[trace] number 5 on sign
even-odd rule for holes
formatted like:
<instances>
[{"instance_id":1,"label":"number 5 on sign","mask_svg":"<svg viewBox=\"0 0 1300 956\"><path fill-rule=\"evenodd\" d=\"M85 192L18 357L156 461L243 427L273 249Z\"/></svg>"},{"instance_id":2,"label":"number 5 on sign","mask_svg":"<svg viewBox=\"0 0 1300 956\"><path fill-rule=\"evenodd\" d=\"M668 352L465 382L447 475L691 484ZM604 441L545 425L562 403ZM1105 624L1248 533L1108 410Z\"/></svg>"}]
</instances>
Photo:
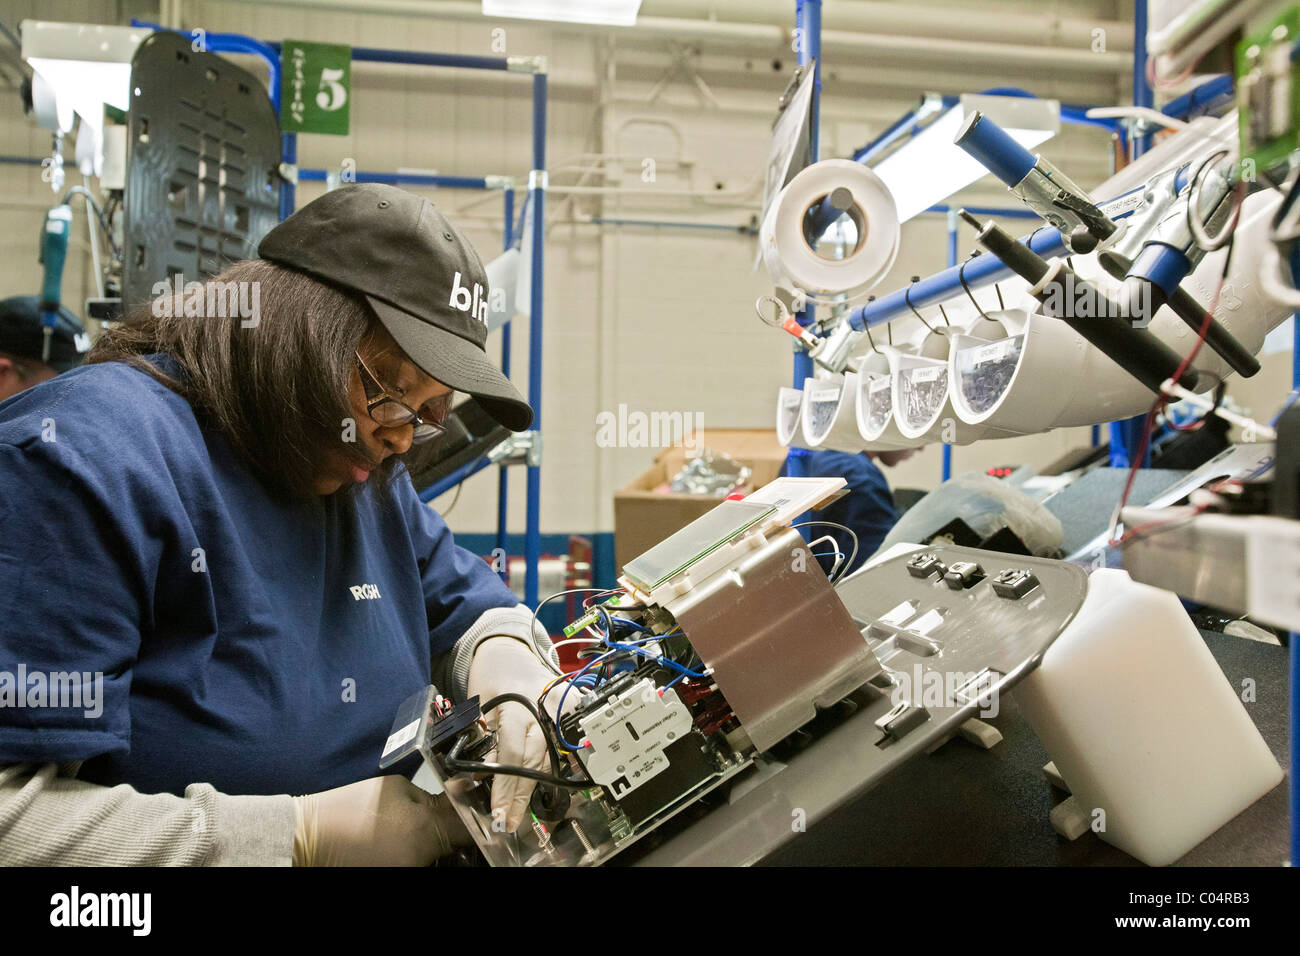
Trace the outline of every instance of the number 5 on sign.
<instances>
[{"instance_id":1,"label":"number 5 on sign","mask_svg":"<svg viewBox=\"0 0 1300 956\"><path fill-rule=\"evenodd\" d=\"M280 80L281 100L281 128L286 132L299 132L344 135L349 132L351 48L345 45L323 44L289 40L282 43Z\"/></svg>"},{"instance_id":2,"label":"number 5 on sign","mask_svg":"<svg viewBox=\"0 0 1300 956\"><path fill-rule=\"evenodd\" d=\"M341 69L325 68L321 71L319 91L316 95L316 103L323 110L330 112L340 109L346 104L348 97L348 92L346 87L343 83L346 71Z\"/></svg>"}]
</instances>

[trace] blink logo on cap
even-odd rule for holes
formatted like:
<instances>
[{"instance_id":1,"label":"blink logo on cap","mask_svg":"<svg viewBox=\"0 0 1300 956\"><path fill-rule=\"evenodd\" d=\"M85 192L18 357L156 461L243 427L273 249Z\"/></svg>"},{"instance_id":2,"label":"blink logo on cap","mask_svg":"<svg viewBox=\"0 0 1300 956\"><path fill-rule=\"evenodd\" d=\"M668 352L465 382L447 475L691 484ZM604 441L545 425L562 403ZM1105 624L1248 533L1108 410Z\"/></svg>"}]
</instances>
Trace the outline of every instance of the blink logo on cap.
<instances>
[{"instance_id":1,"label":"blink logo on cap","mask_svg":"<svg viewBox=\"0 0 1300 956\"><path fill-rule=\"evenodd\" d=\"M461 311L467 311L486 326L488 322L488 300L480 283L474 281L472 296L468 287L461 284L461 272L456 272L453 278L452 292L448 304Z\"/></svg>"},{"instance_id":2,"label":"blink logo on cap","mask_svg":"<svg viewBox=\"0 0 1300 956\"><path fill-rule=\"evenodd\" d=\"M317 277L363 296L375 315L410 360L431 377L455 390L474 396L495 420L515 431L526 429L534 418L528 404L485 352L491 294L485 270L473 246L428 199L385 184L349 184L325 193L271 230L261 241L257 250L262 258Z\"/></svg>"}]
</instances>

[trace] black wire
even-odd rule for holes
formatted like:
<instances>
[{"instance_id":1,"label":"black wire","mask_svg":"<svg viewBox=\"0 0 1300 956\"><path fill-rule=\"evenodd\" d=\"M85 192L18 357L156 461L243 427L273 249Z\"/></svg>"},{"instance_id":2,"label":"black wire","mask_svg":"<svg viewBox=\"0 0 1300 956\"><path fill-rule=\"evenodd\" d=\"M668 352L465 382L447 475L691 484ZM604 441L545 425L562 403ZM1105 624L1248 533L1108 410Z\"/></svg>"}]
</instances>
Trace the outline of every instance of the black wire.
<instances>
[{"instance_id":1,"label":"black wire","mask_svg":"<svg viewBox=\"0 0 1300 956\"><path fill-rule=\"evenodd\" d=\"M869 344L873 352L879 352L872 337L869 324L864 309L863 322L863 328L867 336ZM875 295L870 295L867 299L867 306L877 299Z\"/></svg>"},{"instance_id":2,"label":"black wire","mask_svg":"<svg viewBox=\"0 0 1300 956\"><path fill-rule=\"evenodd\" d=\"M553 770L557 776L561 776L563 771L558 751L547 730L547 721L543 720L541 713L533 701L520 694L508 692L497 695L487 702L480 705L481 712L486 713L507 702L513 702L524 706L537 722L543 733L547 746Z\"/></svg>"},{"instance_id":3,"label":"black wire","mask_svg":"<svg viewBox=\"0 0 1300 956\"><path fill-rule=\"evenodd\" d=\"M571 780L523 767L482 761L462 761L457 756L466 741L463 735L453 746L450 752L442 760L447 769L454 772L478 772L522 777L557 786L573 789L586 789L599 785L593 780Z\"/></svg>"},{"instance_id":4,"label":"black wire","mask_svg":"<svg viewBox=\"0 0 1300 956\"><path fill-rule=\"evenodd\" d=\"M490 762L476 761L465 761L448 756L444 758L444 764L448 770L456 772L478 772L522 777L555 786L578 790L584 790L600 785L592 779L580 780L570 780L527 768Z\"/></svg>"},{"instance_id":5,"label":"black wire","mask_svg":"<svg viewBox=\"0 0 1300 956\"><path fill-rule=\"evenodd\" d=\"M959 280L963 288L982 318L989 320L991 319L985 312L973 295L972 291L964 277L964 266L971 260L968 258L959 266Z\"/></svg>"},{"instance_id":6,"label":"black wire","mask_svg":"<svg viewBox=\"0 0 1300 956\"><path fill-rule=\"evenodd\" d=\"M85 200L89 210L93 213L104 233L111 254L120 257L121 250L114 241L111 227L105 216L104 212L93 194L87 187L80 185L69 186L60 203L66 206L70 197L74 195L81 195Z\"/></svg>"},{"instance_id":7,"label":"black wire","mask_svg":"<svg viewBox=\"0 0 1300 956\"><path fill-rule=\"evenodd\" d=\"M1000 310L1005 310L1005 306L1001 291L1000 290L1000 286L998 283L994 283L995 293L996 291L999 301L999 306Z\"/></svg>"},{"instance_id":8,"label":"black wire","mask_svg":"<svg viewBox=\"0 0 1300 956\"><path fill-rule=\"evenodd\" d=\"M21 53L21 42L4 22L0 20L0 31Z\"/></svg>"},{"instance_id":9,"label":"black wire","mask_svg":"<svg viewBox=\"0 0 1300 956\"><path fill-rule=\"evenodd\" d=\"M1195 208L1200 178L1212 162L1217 162L1219 159L1231 155L1227 149L1222 148L1209 155L1199 164L1188 182L1188 191L1186 211L1186 218L1189 232L1195 237L1196 233L1192 228L1192 219L1196 213ZM1201 247L1207 252L1216 251L1224 246L1235 232L1237 223L1234 221L1232 228L1227 235L1217 237L1218 241L1213 246ZM1202 232L1208 234L1205 222L1198 219ZM1238 207L1233 215L1239 220L1241 211Z\"/></svg>"},{"instance_id":10,"label":"black wire","mask_svg":"<svg viewBox=\"0 0 1300 956\"><path fill-rule=\"evenodd\" d=\"M909 308L913 313L926 327L932 333L936 331L923 317L917 309L910 301L910 294L911 284L905 290L905 301Z\"/></svg>"},{"instance_id":11,"label":"black wire","mask_svg":"<svg viewBox=\"0 0 1300 956\"><path fill-rule=\"evenodd\" d=\"M463 480L458 483L452 500L445 510L439 512L441 516L445 518L454 508L458 502L465 481Z\"/></svg>"}]
</instances>

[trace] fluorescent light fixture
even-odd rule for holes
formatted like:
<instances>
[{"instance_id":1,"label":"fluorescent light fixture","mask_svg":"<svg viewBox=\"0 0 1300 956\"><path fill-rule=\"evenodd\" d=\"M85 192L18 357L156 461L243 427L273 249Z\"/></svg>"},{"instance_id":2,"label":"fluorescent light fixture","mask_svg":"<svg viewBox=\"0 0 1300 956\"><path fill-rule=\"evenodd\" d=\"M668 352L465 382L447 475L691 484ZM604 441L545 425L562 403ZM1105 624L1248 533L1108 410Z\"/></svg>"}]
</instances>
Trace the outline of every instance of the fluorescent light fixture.
<instances>
[{"instance_id":1,"label":"fluorescent light fixture","mask_svg":"<svg viewBox=\"0 0 1300 956\"><path fill-rule=\"evenodd\" d=\"M489 16L622 26L634 26L642 0L482 0L482 13Z\"/></svg>"},{"instance_id":2,"label":"fluorescent light fixture","mask_svg":"<svg viewBox=\"0 0 1300 956\"><path fill-rule=\"evenodd\" d=\"M21 23L23 57L53 92L57 101L59 128L70 131L74 111L98 130L101 126L104 103L122 110L129 108L131 60L138 45L149 33L149 29L139 28L26 20Z\"/></svg>"},{"instance_id":3,"label":"fluorescent light fixture","mask_svg":"<svg viewBox=\"0 0 1300 956\"><path fill-rule=\"evenodd\" d=\"M967 94L925 128L872 167L888 187L895 200L900 222L905 222L989 174L981 164L952 142L968 113L979 110L992 119L1019 143L1030 150L1056 135L1060 126L1060 101L1025 97Z\"/></svg>"}]
</instances>

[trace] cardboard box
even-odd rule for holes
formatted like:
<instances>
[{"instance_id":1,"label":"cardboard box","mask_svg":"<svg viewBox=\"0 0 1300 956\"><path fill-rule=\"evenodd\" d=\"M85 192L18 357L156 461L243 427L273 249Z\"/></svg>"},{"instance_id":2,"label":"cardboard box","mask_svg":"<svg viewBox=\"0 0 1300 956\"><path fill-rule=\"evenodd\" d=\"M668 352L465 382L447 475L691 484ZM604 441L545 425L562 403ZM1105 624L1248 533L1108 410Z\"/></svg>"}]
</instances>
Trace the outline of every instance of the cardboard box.
<instances>
[{"instance_id":1,"label":"cardboard box","mask_svg":"<svg viewBox=\"0 0 1300 956\"><path fill-rule=\"evenodd\" d=\"M663 449L655 458L653 466L614 495L615 557L618 572L627 563L716 506L723 498L708 495L662 493L654 490L669 481L682 469L686 460L703 450L697 447L689 457L681 446ZM775 430L753 429L712 429L704 432L702 446L728 455L751 469L750 480L739 491L747 493L762 487L778 477L788 451L777 440Z\"/></svg>"}]
</instances>

